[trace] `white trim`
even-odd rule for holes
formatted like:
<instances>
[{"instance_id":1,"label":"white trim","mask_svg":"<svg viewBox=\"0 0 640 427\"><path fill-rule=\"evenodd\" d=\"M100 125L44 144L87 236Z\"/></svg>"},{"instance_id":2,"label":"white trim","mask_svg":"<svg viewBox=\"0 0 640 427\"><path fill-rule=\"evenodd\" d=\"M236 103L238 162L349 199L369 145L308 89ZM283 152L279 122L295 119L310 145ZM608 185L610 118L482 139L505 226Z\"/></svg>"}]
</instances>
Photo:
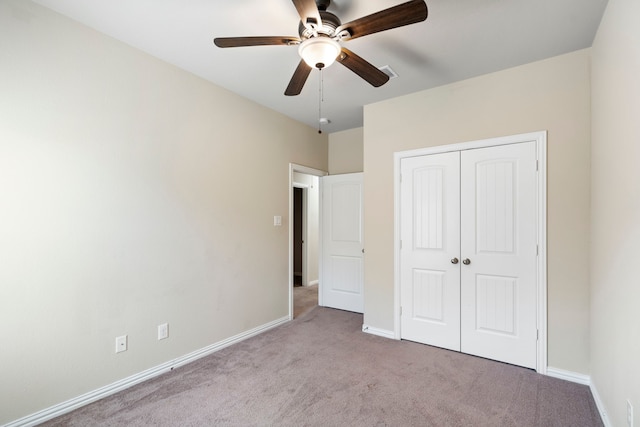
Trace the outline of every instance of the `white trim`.
<instances>
[{"instance_id":1,"label":"white trim","mask_svg":"<svg viewBox=\"0 0 640 427\"><path fill-rule=\"evenodd\" d=\"M443 153L455 151L463 151L467 150L519 143L530 141L539 141L541 137L546 140L547 131L537 131L528 133L513 135L459 143L442 145L398 152L394 152L394 160L411 157L415 157L433 154Z\"/></svg>"},{"instance_id":2,"label":"white trim","mask_svg":"<svg viewBox=\"0 0 640 427\"><path fill-rule=\"evenodd\" d=\"M390 339L396 339L394 331L387 330L373 327L363 324L362 326L362 330L363 332L382 337Z\"/></svg>"},{"instance_id":3,"label":"white trim","mask_svg":"<svg viewBox=\"0 0 640 427\"><path fill-rule=\"evenodd\" d=\"M312 280L311 282L310 280L307 286L311 286L320 284L319 283L319 280Z\"/></svg>"},{"instance_id":4,"label":"white trim","mask_svg":"<svg viewBox=\"0 0 640 427\"><path fill-rule=\"evenodd\" d=\"M537 267L537 326L539 333L536 358L536 371L543 375L547 373L547 241L546 210L547 190L546 179L547 171L546 167L547 131L539 131L530 133L431 147L394 153L394 332L394 339L401 339L400 298L400 208L400 184L401 160L407 158L442 153L474 149L532 141L536 142L538 163L537 190L537 236L539 251Z\"/></svg>"},{"instance_id":5,"label":"white trim","mask_svg":"<svg viewBox=\"0 0 640 427\"><path fill-rule=\"evenodd\" d=\"M76 409L104 398L170 371L178 367L188 364L218 351L288 322L289 317L283 317L218 342L180 357L128 377L48 408L6 424L2 427L28 427L37 425L44 422L68 413Z\"/></svg>"},{"instance_id":6,"label":"white trim","mask_svg":"<svg viewBox=\"0 0 640 427\"><path fill-rule=\"evenodd\" d=\"M589 386L597 408L601 417L604 427L613 427L613 425L610 421L603 402L600 396L594 383L592 381Z\"/></svg>"},{"instance_id":7,"label":"white trim","mask_svg":"<svg viewBox=\"0 0 640 427\"><path fill-rule=\"evenodd\" d=\"M545 131L529 135L536 136L538 175L537 173L537 204L538 208L537 223L537 238L539 250L537 260L537 287L538 291L537 312L537 317L539 336L537 350L537 362L536 371L544 376L547 372L547 365L548 361L547 352L548 341L547 320L547 132Z\"/></svg>"},{"instance_id":8,"label":"white trim","mask_svg":"<svg viewBox=\"0 0 640 427\"><path fill-rule=\"evenodd\" d=\"M547 367L546 375L551 377L560 379L583 385L589 386L591 392L603 424L606 427L612 427L612 425L608 418L603 401L602 401L595 385L591 380L591 376L552 367Z\"/></svg>"},{"instance_id":9,"label":"white trim","mask_svg":"<svg viewBox=\"0 0 640 427\"><path fill-rule=\"evenodd\" d=\"M580 384L589 386L591 383L590 376L574 372L552 367L547 367L547 371L546 375L550 377L556 378Z\"/></svg>"},{"instance_id":10,"label":"white trim","mask_svg":"<svg viewBox=\"0 0 640 427\"><path fill-rule=\"evenodd\" d=\"M293 305L294 301L293 296L293 278L291 273L293 270L293 220L293 202L294 172L321 177L328 175L328 172L293 163L289 163L289 170L288 193L289 197L288 222L288 243L289 247L288 264L288 286L289 312L288 319L292 321L294 309ZM321 217L322 213L322 181L318 180L320 198L318 207L319 211L319 236L321 235L322 219ZM319 283L322 282L322 258L319 254L319 263L318 267L319 273ZM318 245L318 253L322 254L322 239L319 239ZM322 285L319 284L319 305L322 305L320 287Z\"/></svg>"},{"instance_id":11,"label":"white trim","mask_svg":"<svg viewBox=\"0 0 640 427\"><path fill-rule=\"evenodd\" d=\"M401 212L401 160L406 157L410 157L409 153L416 153L416 149L411 151L399 152L394 152L394 240L393 244L394 248L394 301L393 308L394 312L393 316L394 322L394 339L401 340L401 318L400 303L401 299L400 278L400 246L399 244L401 236L400 224Z\"/></svg>"}]
</instances>

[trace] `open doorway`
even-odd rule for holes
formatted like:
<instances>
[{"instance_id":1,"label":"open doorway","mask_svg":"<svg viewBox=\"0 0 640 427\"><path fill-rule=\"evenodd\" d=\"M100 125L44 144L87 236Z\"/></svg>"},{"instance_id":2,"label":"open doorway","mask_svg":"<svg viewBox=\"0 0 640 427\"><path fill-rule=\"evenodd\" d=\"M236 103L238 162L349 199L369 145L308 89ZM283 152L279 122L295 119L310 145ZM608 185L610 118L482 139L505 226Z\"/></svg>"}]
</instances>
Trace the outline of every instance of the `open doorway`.
<instances>
[{"instance_id":1,"label":"open doorway","mask_svg":"<svg viewBox=\"0 0 640 427\"><path fill-rule=\"evenodd\" d=\"M294 318L307 312L318 304L320 265L320 177L326 175L326 172L297 165L290 164L290 209L289 234L290 238L289 281L289 294L290 318Z\"/></svg>"},{"instance_id":2,"label":"open doorway","mask_svg":"<svg viewBox=\"0 0 640 427\"><path fill-rule=\"evenodd\" d=\"M293 268L291 272L293 283L293 294L294 298L293 317L295 318L309 311L318 304L319 260L319 180L317 176L295 172L293 178Z\"/></svg>"},{"instance_id":3,"label":"open doorway","mask_svg":"<svg viewBox=\"0 0 640 427\"><path fill-rule=\"evenodd\" d=\"M303 286L303 279L306 279L303 274L305 235L306 222L304 204L306 196L304 187L295 186L300 184L294 182L293 195L293 273L293 283L294 287Z\"/></svg>"}]
</instances>

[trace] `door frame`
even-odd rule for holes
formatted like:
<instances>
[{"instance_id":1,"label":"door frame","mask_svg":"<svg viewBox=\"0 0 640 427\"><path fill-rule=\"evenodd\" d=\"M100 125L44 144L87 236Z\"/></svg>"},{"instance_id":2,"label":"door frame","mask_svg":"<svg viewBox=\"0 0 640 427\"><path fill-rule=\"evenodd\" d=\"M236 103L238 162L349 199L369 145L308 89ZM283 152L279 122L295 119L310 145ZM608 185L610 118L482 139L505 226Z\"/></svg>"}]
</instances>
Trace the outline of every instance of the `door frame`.
<instances>
[{"instance_id":1,"label":"door frame","mask_svg":"<svg viewBox=\"0 0 640 427\"><path fill-rule=\"evenodd\" d=\"M294 311L293 286L293 231L293 201L294 173L301 173L320 177L328 175L328 172L321 170L293 163L289 163L288 198L289 196L288 229L288 254L288 305L289 309L288 316L288 320L292 320ZM322 197L320 197L319 204L319 236L322 230ZM321 274L322 262L321 252L322 250L322 243L320 238L318 251L319 255L319 274ZM318 287L319 303L321 298L320 287L323 283L320 279ZM320 196L322 189L322 182L318 179L319 191Z\"/></svg>"},{"instance_id":2,"label":"door frame","mask_svg":"<svg viewBox=\"0 0 640 427\"><path fill-rule=\"evenodd\" d=\"M536 141L537 161L537 239L538 251L536 275L537 297L537 323L538 335L536 361L536 372L546 375L547 369L547 234L547 130L529 133L430 147L394 153L394 339L401 340L400 299L400 206L401 160L407 158L448 152L459 151L528 142Z\"/></svg>"}]
</instances>

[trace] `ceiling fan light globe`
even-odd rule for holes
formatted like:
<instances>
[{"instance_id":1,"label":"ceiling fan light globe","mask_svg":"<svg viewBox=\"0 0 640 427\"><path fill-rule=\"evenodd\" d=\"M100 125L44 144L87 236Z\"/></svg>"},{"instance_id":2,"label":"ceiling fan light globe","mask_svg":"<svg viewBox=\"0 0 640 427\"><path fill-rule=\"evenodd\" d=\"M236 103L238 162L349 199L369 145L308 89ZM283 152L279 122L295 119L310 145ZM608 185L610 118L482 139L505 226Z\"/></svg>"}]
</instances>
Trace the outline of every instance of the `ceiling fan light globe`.
<instances>
[{"instance_id":1,"label":"ceiling fan light globe","mask_svg":"<svg viewBox=\"0 0 640 427\"><path fill-rule=\"evenodd\" d=\"M326 68L333 64L341 51L341 45L336 41L327 37L313 37L303 41L298 48L299 54L302 58L310 67L319 69Z\"/></svg>"}]
</instances>

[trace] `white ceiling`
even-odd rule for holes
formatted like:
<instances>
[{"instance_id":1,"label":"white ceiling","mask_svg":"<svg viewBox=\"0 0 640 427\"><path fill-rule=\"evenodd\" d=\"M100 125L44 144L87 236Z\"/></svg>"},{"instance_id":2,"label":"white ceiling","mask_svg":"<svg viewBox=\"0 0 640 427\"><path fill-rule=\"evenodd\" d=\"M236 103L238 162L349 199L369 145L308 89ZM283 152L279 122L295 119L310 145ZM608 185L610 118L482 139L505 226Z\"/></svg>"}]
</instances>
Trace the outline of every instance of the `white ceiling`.
<instances>
[{"instance_id":1,"label":"white ceiling","mask_svg":"<svg viewBox=\"0 0 640 427\"><path fill-rule=\"evenodd\" d=\"M589 47L592 42L606 5L607 0L427 0L430 17L424 22L371 35L342 43L348 48L378 67L388 65L400 76L379 88L374 88L339 63L324 70L324 98L321 114L332 122L322 130L332 132L363 126L363 105ZM283 93L299 61L296 46L265 46L222 49L215 47L212 41L214 37L241 36L297 36L299 17L291 0L34 0L39 3L139 49L310 126L318 127L319 71L313 71L300 96L286 97ZM344 23L399 4L405 0L333 0L329 10L339 16Z\"/></svg>"}]
</instances>

